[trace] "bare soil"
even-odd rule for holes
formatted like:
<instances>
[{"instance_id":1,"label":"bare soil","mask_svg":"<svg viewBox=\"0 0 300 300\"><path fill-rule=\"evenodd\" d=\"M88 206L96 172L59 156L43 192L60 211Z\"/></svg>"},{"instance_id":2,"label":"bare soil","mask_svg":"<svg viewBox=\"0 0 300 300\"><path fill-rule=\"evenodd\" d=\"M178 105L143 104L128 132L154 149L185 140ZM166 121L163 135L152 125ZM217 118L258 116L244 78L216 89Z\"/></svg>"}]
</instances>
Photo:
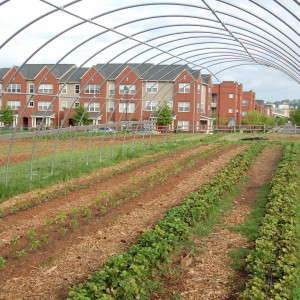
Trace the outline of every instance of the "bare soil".
<instances>
[{"instance_id":1,"label":"bare soil","mask_svg":"<svg viewBox=\"0 0 300 300\"><path fill-rule=\"evenodd\" d=\"M94 218L71 233L62 237L40 251L9 261L6 268L0 272L0 299L65 299L68 293L67 287L81 282L86 279L89 274L100 268L110 256L124 250L136 241L144 229L152 228L163 215L166 210L181 203L182 199L188 194L201 186L217 172L225 166L227 162L246 147L246 145L235 145L227 148L212 156L200 161L194 166L176 175L170 176L167 180L160 184L116 208L99 218ZM95 201L104 190L111 189L119 189L125 186L134 178L139 178L154 171L159 167L166 167L205 146L201 146L187 150L180 154L146 166L125 174L118 175L108 181L93 185L87 189L83 189L72 192L67 195L3 219L0 222L1 239L4 244L12 246L8 241L17 234L24 236L29 229L39 229L45 218L52 217L62 210L68 211L77 206L82 207Z\"/></svg>"},{"instance_id":2,"label":"bare soil","mask_svg":"<svg viewBox=\"0 0 300 300\"><path fill-rule=\"evenodd\" d=\"M237 195L233 202L233 208L229 215L220 217L217 222L212 231L208 236L200 237L195 235L194 238L199 253L194 257L190 257L185 251L175 258L173 262L173 267L180 270L180 277L173 274L168 275L164 279L163 287L153 295L151 299L173 299L198 300L202 299L217 300L238 300L238 294L244 286L246 274L240 271L234 271L231 267L231 260L228 254L231 250L242 248L251 248L251 243L245 237L230 230L229 226L242 224L245 220L255 202L255 198L259 191L266 182L270 180L276 169L282 153L280 148L275 146L265 148L245 176L249 181L243 188L241 194Z\"/></svg>"}]
</instances>

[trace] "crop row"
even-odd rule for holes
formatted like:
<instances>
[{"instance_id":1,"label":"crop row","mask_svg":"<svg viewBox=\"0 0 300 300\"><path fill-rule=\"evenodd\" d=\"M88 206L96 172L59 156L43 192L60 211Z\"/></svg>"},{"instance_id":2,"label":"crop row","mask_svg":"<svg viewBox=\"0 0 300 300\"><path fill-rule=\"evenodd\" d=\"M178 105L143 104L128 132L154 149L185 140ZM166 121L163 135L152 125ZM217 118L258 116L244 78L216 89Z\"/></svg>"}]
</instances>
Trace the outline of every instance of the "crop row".
<instances>
[{"instance_id":1,"label":"crop row","mask_svg":"<svg viewBox=\"0 0 300 300\"><path fill-rule=\"evenodd\" d=\"M88 188L94 184L102 182L111 178L117 175L120 175L132 171L141 167L148 164L156 162L171 156L191 147L190 143L186 143L185 145L176 148L170 151L163 153L159 153L152 156L144 158L140 160L135 160L126 166L117 168L113 168L108 174L100 175L91 181L87 183L81 184L69 184L66 188L50 193L47 189L43 195L38 191L38 196L33 200L16 201L14 205L8 208L0 207L0 219L8 216L28 209L36 206L42 203L47 202L58 197L66 195L71 192L80 189L84 189Z\"/></svg>"},{"instance_id":2,"label":"crop row","mask_svg":"<svg viewBox=\"0 0 300 300\"><path fill-rule=\"evenodd\" d=\"M26 235L21 238L15 237L11 242L11 244L1 249L2 261L7 260L15 259L40 250L57 240L68 233L72 232L81 225L85 224L94 218L103 216L104 214L128 201L146 191L163 182L169 177L189 168L220 151L224 147L218 146L211 149L200 150L190 155L171 165L166 169L157 169L147 176L137 179L133 177L132 185L127 185L125 189L113 194L106 191L102 192L101 197L98 198L92 206L86 206L82 209L78 209L74 208L72 212L68 214L62 210L54 219L50 219L45 220L45 226L37 231L33 229L29 230Z\"/></svg>"},{"instance_id":3,"label":"crop row","mask_svg":"<svg viewBox=\"0 0 300 300\"><path fill-rule=\"evenodd\" d=\"M175 248L182 242L187 240L190 228L199 222L205 219L211 208L216 202L220 201L226 192L230 190L232 186L239 181L243 172L249 168L255 157L261 150L264 145L257 143L249 147L234 158L223 169L196 192L189 194L183 201L182 205L171 209L167 211L163 220L158 222L155 228L144 232L135 245L131 246L127 252L119 254L110 258L99 271L89 277L90 281L73 288L69 295L71 299L146 299L152 278L157 274L160 264L166 261L172 254Z\"/></svg>"},{"instance_id":4,"label":"crop row","mask_svg":"<svg viewBox=\"0 0 300 300\"><path fill-rule=\"evenodd\" d=\"M299 155L299 151L296 144L289 144L285 146L283 157L271 182L271 187L267 201L266 212L259 230L258 237L255 243L255 249L247 258L247 270L250 274L251 279L247 282L245 291L242 294L242 299L291 299L291 295L295 282L297 258L297 238L296 221L298 202L299 188L298 184L299 176L298 165Z\"/></svg>"}]
</instances>

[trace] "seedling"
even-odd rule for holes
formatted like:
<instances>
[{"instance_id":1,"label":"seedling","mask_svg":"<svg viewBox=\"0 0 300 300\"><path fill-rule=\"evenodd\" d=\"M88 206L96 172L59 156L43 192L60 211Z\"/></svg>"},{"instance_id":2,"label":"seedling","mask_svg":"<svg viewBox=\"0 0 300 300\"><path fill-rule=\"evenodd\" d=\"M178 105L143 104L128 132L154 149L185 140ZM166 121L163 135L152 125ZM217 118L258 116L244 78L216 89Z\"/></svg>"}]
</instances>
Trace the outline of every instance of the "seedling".
<instances>
[{"instance_id":1,"label":"seedling","mask_svg":"<svg viewBox=\"0 0 300 300\"><path fill-rule=\"evenodd\" d=\"M15 246L19 241L19 237L18 239L17 237L13 239L12 242Z\"/></svg>"},{"instance_id":2,"label":"seedling","mask_svg":"<svg viewBox=\"0 0 300 300\"><path fill-rule=\"evenodd\" d=\"M30 249L33 250L37 249L38 245L39 247L40 241L38 240L33 240L31 243Z\"/></svg>"},{"instance_id":3,"label":"seedling","mask_svg":"<svg viewBox=\"0 0 300 300\"><path fill-rule=\"evenodd\" d=\"M76 215L79 211L79 209L74 209L71 213L72 215Z\"/></svg>"},{"instance_id":4,"label":"seedling","mask_svg":"<svg viewBox=\"0 0 300 300\"><path fill-rule=\"evenodd\" d=\"M36 232L33 230L29 230L27 233L27 234L31 241L32 240L33 240L36 235Z\"/></svg>"},{"instance_id":5,"label":"seedling","mask_svg":"<svg viewBox=\"0 0 300 300\"><path fill-rule=\"evenodd\" d=\"M6 262L6 260L2 257L0 257L0 270L5 268Z\"/></svg>"},{"instance_id":6,"label":"seedling","mask_svg":"<svg viewBox=\"0 0 300 300\"><path fill-rule=\"evenodd\" d=\"M68 230L67 228L62 228L61 231L62 236L64 236Z\"/></svg>"},{"instance_id":7,"label":"seedling","mask_svg":"<svg viewBox=\"0 0 300 300\"><path fill-rule=\"evenodd\" d=\"M93 214L92 213L86 205L83 209L85 216L88 218L92 217Z\"/></svg>"},{"instance_id":8,"label":"seedling","mask_svg":"<svg viewBox=\"0 0 300 300\"><path fill-rule=\"evenodd\" d=\"M23 257L27 255L27 253L24 248L23 250L17 251L16 252L17 257Z\"/></svg>"},{"instance_id":9,"label":"seedling","mask_svg":"<svg viewBox=\"0 0 300 300\"><path fill-rule=\"evenodd\" d=\"M49 234L44 234L46 235L42 235L42 238L41 236L43 243L48 244L48 238Z\"/></svg>"},{"instance_id":10,"label":"seedling","mask_svg":"<svg viewBox=\"0 0 300 300\"><path fill-rule=\"evenodd\" d=\"M70 223L73 228L77 227L78 223L78 220L79 219L75 218L71 220Z\"/></svg>"},{"instance_id":11,"label":"seedling","mask_svg":"<svg viewBox=\"0 0 300 300\"><path fill-rule=\"evenodd\" d=\"M66 213L63 211L61 211L56 217L56 222L57 224L60 220L63 224L64 222L64 221L67 217Z\"/></svg>"},{"instance_id":12,"label":"seedling","mask_svg":"<svg viewBox=\"0 0 300 300\"><path fill-rule=\"evenodd\" d=\"M51 227L51 225L53 221L51 219L47 219L43 222L45 222L46 230L49 230Z\"/></svg>"}]
</instances>

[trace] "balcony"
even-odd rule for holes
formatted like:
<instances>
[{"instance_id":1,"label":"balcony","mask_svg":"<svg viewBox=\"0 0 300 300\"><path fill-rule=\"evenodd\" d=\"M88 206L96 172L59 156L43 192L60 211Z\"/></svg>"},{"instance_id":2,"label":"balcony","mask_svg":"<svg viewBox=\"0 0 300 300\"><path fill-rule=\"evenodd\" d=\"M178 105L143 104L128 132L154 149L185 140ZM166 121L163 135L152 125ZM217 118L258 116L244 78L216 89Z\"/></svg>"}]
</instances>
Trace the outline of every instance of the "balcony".
<instances>
[{"instance_id":1,"label":"balcony","mask_svg":"<svg viewBox=\"0 0 300 300\"><path fill-rule=\"evenodd\" d=\"M211 108L216 108L217 107L217 103L215 102L211 102Z\"/></svg>"}]
</instances>

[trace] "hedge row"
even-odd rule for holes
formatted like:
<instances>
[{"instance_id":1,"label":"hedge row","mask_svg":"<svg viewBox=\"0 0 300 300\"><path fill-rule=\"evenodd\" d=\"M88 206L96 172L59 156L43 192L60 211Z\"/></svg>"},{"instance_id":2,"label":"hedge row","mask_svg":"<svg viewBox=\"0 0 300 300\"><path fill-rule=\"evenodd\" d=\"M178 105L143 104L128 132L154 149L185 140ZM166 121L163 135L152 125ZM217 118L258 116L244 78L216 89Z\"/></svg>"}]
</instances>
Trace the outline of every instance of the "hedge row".
<instances>
[{"instance_id":1,"label":"hedge row","mask_svg":"<svg viewBox=\"0 0 300 300\"><path fill-rule=\"evenodd\" d=\"M297 144L289 144L285 146L283 156L276 172L271 182L271 187L267 201L266 212L259 230L259 234L255 244L255 250L245 259L248 263L247 270L250 274L251 279L247 282L245 291L241 295L241 299L258 299L291 299L291 295L295 282L297 259L297 241L296 218L298 209L299 193L299 188L298 184L299 176L298 166L299 160L299 149Z\"/></svg>"},{"instance_id":2,"label":"hedge row","mask_svg":"<svg viewBox=\"0 0 300 300\"><path fill-rule=\"evenodd\" d=\"M170 209L165 215L164 219L157 223L155 228L144 232L135 245L131 246L127 252L119 254L110 258L99 271L89 277L90 281L73 288L69 295L71 299L146 299L149 289L150 278L156 274L160 264L166 261L168 257L172 254L176 246L183 241L187 240L190 227L196 223L206 218L210 209L217 201L221 200L224 194L231 188L233 184L237 183L244 171L248 169L256 155L260 152L264 145L257 143L249 147L234 158L216 175L201 188L196 192L191 194L184 199L181 206Z\"/></svg>"}]
</instances>

